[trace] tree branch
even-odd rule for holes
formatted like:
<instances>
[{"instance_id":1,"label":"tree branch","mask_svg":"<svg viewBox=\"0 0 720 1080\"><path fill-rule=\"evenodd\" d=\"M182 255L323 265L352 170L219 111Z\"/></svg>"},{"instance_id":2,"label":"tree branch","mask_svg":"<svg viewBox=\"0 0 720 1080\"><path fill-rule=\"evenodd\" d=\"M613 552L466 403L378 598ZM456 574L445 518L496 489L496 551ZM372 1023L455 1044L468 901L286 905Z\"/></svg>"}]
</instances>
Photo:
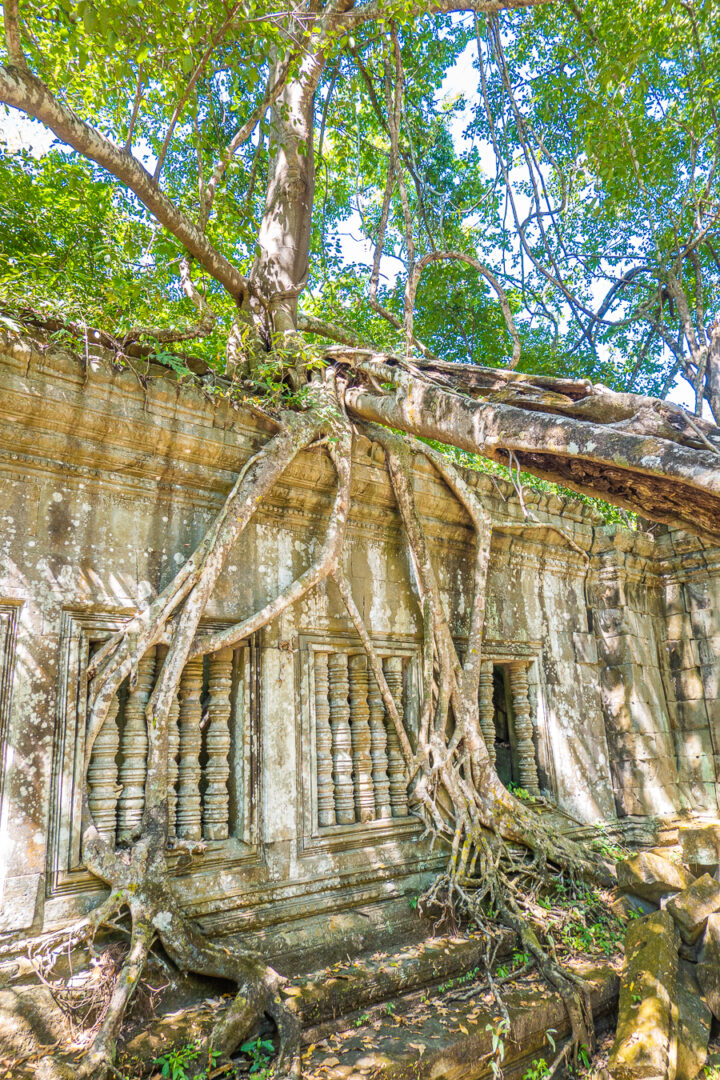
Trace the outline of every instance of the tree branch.
<instances>
[{"instance_id":1,"label":"tree branch","mask_svg":"<svg viewBox=\"0 0 720 1080\"><path fill-rule=\"evenodd\" d=\"M8 56L12 64L23 69L27 69L27 64L22 47L19 17L19 9L18 0L3 0L3 13L5 40Z\"/></svg>"},{"instance_id":2,"label":"tree branch","mask_svg":"<svg viewBox=\"0 0 720 1080\"><path fill-rule=\"evenodd\" d=\"M360 338L350 329L335 323L331 323L308 314L300 313L297 319L297 327L299 331L312 333L348 346L362 348L367 346L367 342Z\"/></svg>"},{"instance_id":3,"label":"tree branch","mask_svg":"<svg viewBox=\"0 0 720 1080\"><path fill-rule=\"evenodd\" d=\"M209 242L202 232L163 192L148 171L129 153L118 147L69 108L58 101L43 82L17 65L0 66L0 101L20 110L45 124L63 141L79 153L94 161L132 191L142 203L216 281L222 284L231 296L238 298L249 290L248 280Z\"/></svg>"},{"instance_id":4,"label":"tree branch","mask_svg":"<svg viewBox=\"0 0 720 1080\"><path fill-rule=\"evenodd\" d=\"M217 316L202 293L197 288L192 281L190 271L190 261L188 257L183 257L180 262L180 270L181 282L184 293L192 302L198 311L200 318L196 324L184 331L162 328L140 327L129 330L123 338L123 345L127 345L144 337L151 337L162 343L170 343L204 337L211 333L217 320Z\"/></svg>"},{"instance_id":5,"label":"tree branch","mask_svg":"<svg viewBox=\"0 0 720 1080\"><path fill-rule=\"evenodd\" d=\"M509 333L513 340L513 353L509 368L514 369L520 360L521 350L521 342L506 293L498 281L488 268L477 259L460 251L449 250L429 253L421 258L408 278L405 293L405 329L406 339L409 343L413 339L414 309L417 290L422 273L426 266L434 262L454 260L467 264L487 279L497 295Z\"/></svg>"},{"instance_id":6,"label":"tree branch","mask_svg":"<svg viewBox=\"0 0 720 1080\"><path fill-rule=\"evenodd\" d=\"M200 222L201 228L205 228L209 219L212 206L218 187L233 157L238 149L249 137L268 109L275 101L280 94L284 86L292 63L296 57L292 53L286 60L274 82L268 81L262 101L232 138L225 149L208 182L205 193L205 203L203 215Z\"/></svg>"},{"instance_id":7,"label":"tree branch","mask_svg":"<svg viewBox=\"0 0 720 1080\"><path fill-rule=\"evenodd\" d=\"M475 12L479 14L492 14L505 10L521 9L538 6L552 0L435 0L431 2L416 0L416 2L401 7L398 12L405 20L424 15L461 13L466 12ZM389 17L392 13L388 8L387 0L371 0L371 2L363 5L349 13L340 22L343 27L354 28L366 22Z\"/></svg>"},{"instance_id":8,"label":"tree branch","mask_svg":"<svg viewBox=\"0 0 720 1080\"><path fill-rule=\"evenodd\" d=\"M198 80L215 48L221 40L238 10L240 5L236 4L231 10L218 31L212 38L200 61L193 72L181 97L177 103L173 111L165 138L159 153L153 178L157 182L161 174L176 124L181 115Z\"/></svg>"}]
</instances>

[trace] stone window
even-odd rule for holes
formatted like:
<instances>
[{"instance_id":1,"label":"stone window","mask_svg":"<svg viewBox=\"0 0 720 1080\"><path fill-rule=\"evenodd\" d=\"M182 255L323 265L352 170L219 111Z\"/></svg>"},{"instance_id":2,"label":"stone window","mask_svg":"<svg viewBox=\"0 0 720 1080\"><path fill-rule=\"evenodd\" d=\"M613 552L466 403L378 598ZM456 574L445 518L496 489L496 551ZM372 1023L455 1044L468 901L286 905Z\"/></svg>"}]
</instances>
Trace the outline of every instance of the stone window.
<instances>
[{"instance_id":1,"label":"stone window","mask_svg":"<svg viewBox=\"0 0 720 1080\"><path fill-rule=\"evenodd\" d=\"M231 864L255 854L258 824L254 817L258 805L257 722L259 689L255 643L242 643L239 647L190 660L182 673L178 694L171 711L168 738L169 835L171 848L174 837L207 843L208 851L202 866ZM121 617L65 613L63 623L53 779L49 881L50 895L96 888L98 883L83 869L81 845L81 805L80 778L84 754L88 661L94 649L127 620ZM88 771L88 801L99 832L117 845L128 842L139 827L144 807L147 748L145 710L162 659L159 646L141 658L134 686L127 678L118 691L93 748Z\"/></svg>"},{"instance_id":2,"label":"stone window","mask_svg":"<svg viewBox=\"0 0 720 1080\"><path fill-rule=\"evenodd\" d=\"M417 820L409 814L406 771L396 732L363 649L355 643L314 639L303 641L307 703L304 743L309 749L306 759L310 766L302 779L305 792L304 851L320 847L363 843L368 837L394 834L417 827ZM416 650L403 645L396 647L384 643L377 645L386 680L403 720L411 731L416 727L418 688Z\"/></svg>"},{"instance_id":3,"label":"stone window","mask_svg":"<svg viewBox=\"0 0 720 1080\"><path fill-rule=\"evenodd\" d=\"M533 722L528 691L528 675L529 661L524 659L498 662L488 659L482 663L479 691L479 709L481 726L490 757L502 782L507 786L514 784L535 795L540 795L536 749L533 737Z\"/></svg>"}]
</instances>

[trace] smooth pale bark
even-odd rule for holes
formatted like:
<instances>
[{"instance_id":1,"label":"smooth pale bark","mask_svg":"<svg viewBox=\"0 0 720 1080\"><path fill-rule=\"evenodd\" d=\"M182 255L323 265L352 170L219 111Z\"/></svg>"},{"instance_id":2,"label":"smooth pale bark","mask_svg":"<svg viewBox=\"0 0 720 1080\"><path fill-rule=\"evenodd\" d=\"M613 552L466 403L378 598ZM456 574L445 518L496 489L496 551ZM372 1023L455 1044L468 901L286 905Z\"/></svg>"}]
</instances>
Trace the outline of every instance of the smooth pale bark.
<instances>
[{"instance_id":1,"label":"smooth pale bark","mask_svg":"<svg viewBox=\"0 0 720 1080\"><path fill-rule=\"evenodd\" d=\"M424 438L430 438L508 464L510 451L520 468L583 493L601 497L650 518L691 531L715 543L720 542L720 457L714 449L697 449L651 434L636 434L623 425L605 424L537 411L537 405L530 411L511 405L473 400L430 384L422 378L411 379L403 376L394 392L383 395L360 386L348 389L345 402L352 415ZM386 369L377 375L384 377L395 369Z\"/></svg>"}]
</instances>

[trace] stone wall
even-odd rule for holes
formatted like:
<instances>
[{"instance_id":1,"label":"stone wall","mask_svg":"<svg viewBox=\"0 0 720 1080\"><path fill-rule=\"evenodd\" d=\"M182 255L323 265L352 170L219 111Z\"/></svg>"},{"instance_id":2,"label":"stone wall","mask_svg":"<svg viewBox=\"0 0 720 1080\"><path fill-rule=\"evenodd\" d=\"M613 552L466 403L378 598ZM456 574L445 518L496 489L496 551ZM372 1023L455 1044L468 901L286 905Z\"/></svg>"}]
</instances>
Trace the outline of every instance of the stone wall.
<instances>
[{"instance_id":1,"label":"stone wall","mask_svg":"<svg viewBox=\"0 0 720 1080\"><path fill-rule=\"evenodd\" d=\"M166 584L202 537L243 463L274 431L268 421L182 384L168 370L150 366L141 379L92 353L87 368L67 353L8 339L0 343L0 389L4 407L0 435L0 752L3 761L0 826L0 932L31 932L57 926L96 903L102 891L82 866L78 773L84 741L86 669L91 650ZM582 823L674 815L690 810L716 815L715 740L720 718L718 691L718 554L679 534L653 537L604 525L595 511L577 501L526 493L537 522L526 520L511 485L471 473L494 522L486 627L485 715L507 708L512 756L519 779L535 783L564 811ZM420 838L420 824L408 813L398 756L358 641L333 584L324 584L247 643L185 670L177 707L175 827L181 835L206 838L209 851L198 868L176 867L178 890L208 929L269 934L320 916L360 910L370 918L378 905L417 891L445 858ZM345 567L410 728L416 723L421 672L419 615L401 529L379 446L358 441ZM305 567L323 535L334 491L334 472L322 450L298 458L233 551L205 619L213 627L238 621L270 599ZM105 829L121 838L142 810L143 753L142 706L152 684L151 658L132 689L124 687L91 764L91 793ZM472 535L466 514L424 459L415 461L414 483L460 649L467 631Z\"/></svg>"}]
</instances>

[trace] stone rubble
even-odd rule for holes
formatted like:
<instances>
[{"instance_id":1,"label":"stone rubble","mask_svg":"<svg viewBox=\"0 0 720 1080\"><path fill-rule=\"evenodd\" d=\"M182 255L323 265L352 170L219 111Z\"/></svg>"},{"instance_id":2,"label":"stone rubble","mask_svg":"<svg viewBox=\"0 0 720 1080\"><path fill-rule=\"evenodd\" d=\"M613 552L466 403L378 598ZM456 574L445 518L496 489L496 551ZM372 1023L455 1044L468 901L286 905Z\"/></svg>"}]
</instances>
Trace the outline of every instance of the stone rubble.
<instances>
[{"instance_id":1,"label":"stone rubble","mask_svg":"<svg viewBox=\"0 0 720 1080\"><path fill-rule=\"evenodd\" d=\"M613 906L624 905L630 916L625 945L625 959L621 981L617 1031L608 1062L608 1072L614 1080L695 1080L706 1066L713 1017L720 1020L720 884L707 870L716 871L715 855L720 849L720 827L709 825L678 830L685 865L679 865L656 852L643 851L617 864L619 897ZM641 916L636 914L640 906L651 902L661 905L661 910ZM694 881L688 864L702 873Z\"/></svg>"},{"instance_id":2,"label":"stone rubble","mask_svg":"<svg viewBox=\"0 0 720 1080\"><path fill-rule=\"evenodd\" d=\"M714 913L720 911L720 883L706 873L696 880L691 886L668 901L666 908L672 916L684 941L691 946L702 936L708 917Z\"/></svg>"},{"instance_id":3,"label":"stone rubble","mask_svg":"<svg viewBox=\"0 0 720 1080\"><path fill-rule=\"evenodd\" d=\"M686 870L660 855L645 851L641 851L617 865L618 887L621 892L632 895L659 905L662 900L689 887L694 877Z\"/></svg>"}]
</instances>

